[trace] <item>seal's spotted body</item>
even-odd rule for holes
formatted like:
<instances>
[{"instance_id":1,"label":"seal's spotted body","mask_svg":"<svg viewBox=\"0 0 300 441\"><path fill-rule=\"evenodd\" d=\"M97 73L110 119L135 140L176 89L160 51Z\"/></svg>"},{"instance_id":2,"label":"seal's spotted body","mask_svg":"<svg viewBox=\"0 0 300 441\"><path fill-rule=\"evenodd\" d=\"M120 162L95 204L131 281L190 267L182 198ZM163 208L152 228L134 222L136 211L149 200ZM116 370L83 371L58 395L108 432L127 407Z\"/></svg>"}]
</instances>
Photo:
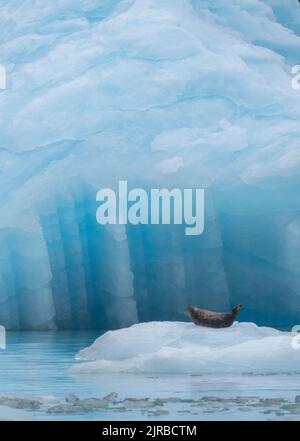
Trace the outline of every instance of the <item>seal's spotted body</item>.
<instances>
[{"instance_id":1,"label":"seal's spotted body","mask_svg":"<svg viewBox=\"0 0 300 441\"><path fill-rule=\"evenodd\" d=\"M220 313L206 310L195 307L190 307L185 310L185 314L189 316L195 325L208 327L213 328L223 328L230 327L234 322L236 317L242 306L239 304L228 313Z\"/></svg>"}]
</instances>

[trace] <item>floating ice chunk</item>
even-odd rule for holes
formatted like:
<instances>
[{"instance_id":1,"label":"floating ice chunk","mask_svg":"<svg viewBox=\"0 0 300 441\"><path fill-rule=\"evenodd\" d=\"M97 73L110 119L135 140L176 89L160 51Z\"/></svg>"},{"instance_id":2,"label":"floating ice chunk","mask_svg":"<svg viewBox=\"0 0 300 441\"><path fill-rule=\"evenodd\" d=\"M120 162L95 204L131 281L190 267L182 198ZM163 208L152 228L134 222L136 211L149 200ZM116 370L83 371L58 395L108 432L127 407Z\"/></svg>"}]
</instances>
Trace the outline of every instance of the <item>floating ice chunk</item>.
<instances>
[{"instance_id":1,"label":"floating ice chunk","mask_svg":"<svg viewBox=\"0 0 300 441\"><path fill-rule=\"evenodd\" d=\"M89 409L84 409L82 406L65 404L61 404L50 407L47 411L48 413L53 414L70 414L74 413L78 414L89 411L87 410Z\"/></svg>"},{"instance_id":2,"label":"floating ice chunk","mask_svg":"<svg viewBox=\"0 0 300 441\"><path fill-rule=\"evenodd\" d=\"M123 401L122 402L123 407L127 409L140 409L147 408L145 409L152 408L157 406L161 406L163 404L158 400L150 400L149 398L141 399L132 398L128 398Z\"/></svg>"},{"instance_id":3,"label":"floating ice chunk","mask_svg":"<svg viewBox=\"0 0 300 441\"><path fill-rule=\"evenodd\" d=\"M117 397L119 396L113 392L103 398L98 398L92 397L83 399L79 399L76 395L71 393L67 395L65 400L67 404L63 403L63 404L59 403L55 405L48 408L46 412L53 414L64 414L81 413L90 412L99 409L105 409L118 403Z\"/></svg>"},{"instance_id":4,"label":"floating ice chunk","mask_svg":"<svg viewBox=\"0 0 300 441\"><path fill-rule=\"evenodd\" d=\"M66 402L72 405L76 404L79 400L79 398L74 394L68 394L66 397Z\"/></svg>"},{"instance_id":5,"label":"floating ice chunk","mask_svg":"<svg viewBox=\"0 0 300 441\"><path fill-rule=\"evenodd\" d=\"M151 322L138 324L125 329L107 332L99 338L89 347L79 352L76 358L80 360L94 360L89 362L77 364L70 369L72 373L90 374L113 373L145 373L178 374L243 373L291 373L300 372L300 352L292 348L292 334L288 332L282 332L272 328L260 327L252 323L235 323L231 328L223 329L214 329L197 327L190 323L176 322Z\"/></svg>"},{"instance_id":6,"label":"floating ice chunk","mask_svg":"<svg viewBox=\"0 0 300 441\"><path fill-rule=\"evenodd\" d=\"M102 399L105 400L110 403L113 403L114 404L118 402L118 394L114 392L113 392L109 394Z\"/></svg>"},{"instance_id":7,"label":"floating ice chunk","mask_svg":"<svg viewBox=\"0 0 300 441\"><path fill-rule=\"evenodd\" d=\"M41 400L37 399L26 398L22 398L5 396L4 397L0 397L0 405L2 405L13 408L17 409L34 410L39 410L43 404Z\"/></svg>"},{"instance_id":8,"label":"floating ice chunk","mask_svg":"<svg viewBox=\"0 0 300 441\"><path fill-rule=\"evenodd\" d=\"M53 396L32 397L29 396L25 397L19 397L11 395L5 396L0 396L0 421L22 421L34 419L31 415L29 411L38 411L42 410L48 406L58 402Z\"/></svg>"},{"instance_id":9,"label":"floating ice chunk","mask_svg":"<svg viewBox=\"0 0 300 441\"><path fill-rule=\"evenodd\" d=\"M7 395L3 396L0 396L0 420L26 420L33 419L29 415L29 410L30 412L46 410L50 406L52 407L59 404L59 401L53 396L45 396L35 397L27 396L19 397L11 395Z\"/></svg>"}]
</instances>

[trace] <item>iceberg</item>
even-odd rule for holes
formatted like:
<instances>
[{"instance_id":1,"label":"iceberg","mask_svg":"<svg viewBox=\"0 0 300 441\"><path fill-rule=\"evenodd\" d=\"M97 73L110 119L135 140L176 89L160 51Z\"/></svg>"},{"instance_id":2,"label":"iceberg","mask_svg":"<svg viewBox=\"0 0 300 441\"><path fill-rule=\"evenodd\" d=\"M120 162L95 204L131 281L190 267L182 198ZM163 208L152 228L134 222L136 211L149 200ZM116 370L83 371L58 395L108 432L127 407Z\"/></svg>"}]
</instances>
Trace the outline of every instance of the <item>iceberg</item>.
<instances>
[{"instance_id":1,"label":"iceberg","mask_svg":"<svg viewBox=\"0 0 300 441\"><path fill-rule=\"evenodd\" d=\"M271 328L259 327L252 323L241 323L235 322L232 327L224 329L215 329L199 327L189 323L179 322L151 322L137 324L126 329L110 331L101 336L89 347L80 351L76 357L79 362L70 369L73 374L93 374L97 375L118 373L129 374L180 374L199 375L222 374L300 374L300 351L295 350L292 345L292 333L279 331Z\"/></svg>"},{"instance_id":2,"label":"iceberg","mask_svg":"<svg viewBox=\"0 0 300 441\"><path fill-rule=\"evenodd\" d=\"M299 152L300 124L299 91L292 89L292 67L300 63L300 9L297 1L260 0L163 0L44 0L4 1L0 4L0 63L6 70L6 89L0 91L0 323L9 330L98 329L116 329L147 321L182 320L182 311L190 304L209 309L224 310L240 302L246 306L241 319L275 327L287 328L300 323L300 294L299 251L300 247ZM152 226L101 226L96 223L96 193L103 188L114 188L120 180L127 180L131 188L205 188L206 198L205 228L203 236L186 238L180 225Z\"/></svg>"}]
</instances>

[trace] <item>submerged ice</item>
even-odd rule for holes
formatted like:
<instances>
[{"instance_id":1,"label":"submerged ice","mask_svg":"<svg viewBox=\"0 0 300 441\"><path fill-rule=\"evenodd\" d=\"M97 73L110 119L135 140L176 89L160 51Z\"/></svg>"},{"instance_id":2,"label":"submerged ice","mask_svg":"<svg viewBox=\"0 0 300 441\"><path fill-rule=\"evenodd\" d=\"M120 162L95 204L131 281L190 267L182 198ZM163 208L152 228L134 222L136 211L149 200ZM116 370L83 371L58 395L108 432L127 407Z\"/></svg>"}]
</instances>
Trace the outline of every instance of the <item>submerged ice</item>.
<instances>
[{"instance_id":1,"label":"submerged ice","mask_svg":"<svg viewBox=\"0 0 300 441\"><path fill-rule=\"evenodd\" d=\"M265 327L259 327L252 323L235 323L231 328L221 329L215 329L199 327L189 323L177 322L153 322L138 324L122 330L110 331L101 336L88 348L84 349L77 354L77 359L86 361L73 366L70 372L83 374L127 373L154 374L187 374L194 375L227 373L250 374L276 374L280 373L299 374L300 352L292 348L292 334Z\"/></svg>"},{"instance_id":2,"label":"submerged ice","mask_svg":"<svg viewBox=\"0 0 300 441\"><path fill-rule=\"evenodd\" d=\"M300 322L300 275L299 271L300 225L299 176L300 94L291 87L291 68L299 62L299 5L295 1L251 0L246 2L221 0L63 0L25 1L10 0L0 2L0 63L6 68L7 90L0 90L0 323L10 329L117 328L148 320L181 320L184 308L190 304L223 311L240 302L246 305L240 319L280 327L288 327ZM119 180L127 180L132 187L150 188L206 188L205 232L201 237L185 237L181 226L100 226L96 220L96 193L101 188L115 188Z\"/></svg>"}]
</instances>

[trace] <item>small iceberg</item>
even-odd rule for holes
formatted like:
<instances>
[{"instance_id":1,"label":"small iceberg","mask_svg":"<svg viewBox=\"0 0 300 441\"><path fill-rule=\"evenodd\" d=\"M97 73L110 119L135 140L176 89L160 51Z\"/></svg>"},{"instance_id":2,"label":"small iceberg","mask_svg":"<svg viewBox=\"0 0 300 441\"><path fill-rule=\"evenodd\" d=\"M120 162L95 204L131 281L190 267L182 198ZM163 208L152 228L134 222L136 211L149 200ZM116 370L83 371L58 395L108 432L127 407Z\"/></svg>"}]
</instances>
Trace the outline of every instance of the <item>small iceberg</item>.
<instances>
[{"instance_id":1,"label":"small iceberg","mask_svg":"<svg viewBox=\"0 0 300 441\"><path fill-rule=\"evenodd\" d=\"M283 332L272 328L260 327L252 323L241 323L235 322L232 327L224 329L214 329L198 327L191 323L177 322L151 322L137 324L128 328L107 332L99 338L89 347L80 351L75 358L81 362L71 367L71 372L75 374L108 374L117 373L140 374L184 374L195 375L227 373L252 374L295 374L300 373L300 350L295 350L292 345L294 334L290 332Z\"/></svg>"}]
</instances>

